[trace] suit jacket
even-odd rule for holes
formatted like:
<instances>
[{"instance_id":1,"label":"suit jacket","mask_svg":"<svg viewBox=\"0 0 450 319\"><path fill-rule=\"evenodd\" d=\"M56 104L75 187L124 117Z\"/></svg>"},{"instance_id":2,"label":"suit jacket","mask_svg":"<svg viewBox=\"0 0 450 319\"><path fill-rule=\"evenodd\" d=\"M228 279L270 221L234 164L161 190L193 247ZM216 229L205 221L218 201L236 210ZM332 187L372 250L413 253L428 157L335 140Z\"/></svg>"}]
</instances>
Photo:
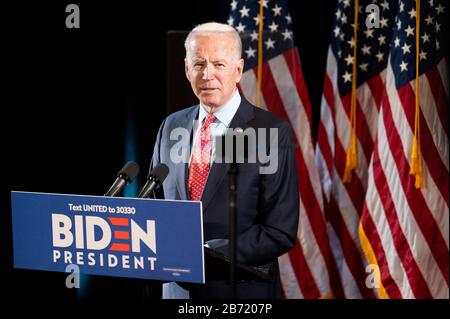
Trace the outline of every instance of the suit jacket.
<instances>
[{"instance_id":1,"label":"suit jacket","mask_svg":"<svg viewBox=\"0 0 450 319\"><path fill-rule=\"evenodd\" d=\"M242 97L241 103L230 124L230 128L255 128L278 128L278 164L275 174L260 174L261 162L238 164L237 187L237 228L237 245L236 254L237 262L254 266L271 264L274 280L270 282L247 281L243 280L237 282L237 298L280 298L281 290L277 257L289 251L295 243L299 216L298 182L291 129L288 123L273 114L252 105ZM187 188L188 172L188 160L184 163L173 163L170 154L172 147L190 149L192 142L193 123L198 116L200 106L196 105L169 115L160 127L154 149L151 167L164 162L169 168L169 174L164 182L159 197L178 200L190 200ZM205 241L221 238L228 239L229 198L228 193L228 173L229 164L213 162L201 198L203 209L204 235ZM213 274L213 269L205 269L207 277L214 278L203 285L183 285L189 288L191 298L229 298L229 287L226 282L228 274ZM187 129L191 135L190 141L183 143L178 140L170 140L170 134L172 130L181 127ZM264 146L269 148L269 142Z\"/></svg>"}]
</instances>

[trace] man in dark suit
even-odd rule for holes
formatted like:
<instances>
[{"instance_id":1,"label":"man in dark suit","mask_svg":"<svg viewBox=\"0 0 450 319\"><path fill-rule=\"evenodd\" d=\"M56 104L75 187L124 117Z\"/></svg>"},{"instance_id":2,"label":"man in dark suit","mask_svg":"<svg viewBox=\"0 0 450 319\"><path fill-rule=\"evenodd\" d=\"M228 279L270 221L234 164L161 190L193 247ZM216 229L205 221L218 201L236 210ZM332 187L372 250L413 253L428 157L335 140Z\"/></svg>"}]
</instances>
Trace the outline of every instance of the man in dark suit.
<instances>
[{"instance_id":1,"label":"man in dark suit","mask_svg":"<svg viewBox=\"0 0 450 319\"><path fill-rule=\"evenodd\" d=\"M244 62L241 56L242 46L239 34L229 25L214 23L205 23L193 29L186 39L185 72L194 92L199 99L199 104L172 114L165 119L159 130L152 159L152 167L159 163L167 164L170 172L163 184L162 195L165 199L186 200L201 200L203 209L204 238L221 252L227 253L229 199L228 194L229 178L227 172L230 164L223 160L218 161L219 153L216 137L231 129L241 132L255 132L257 145L250 145L250 149L264 148L265 155L272 152L270 158L277 160L269 164L260 160L238 164L237 183L237 239L236 258L238 263L254 266L269 265L272 281L238 279L236 298L280 298L281 289L277 257L289 251L295 243L298 223L299 202L294 148L288 123L268 112L252 105L238 94L237 86L242 76ZM183 289L174 283L164 285L164 298L229 298L228 273L214 274L214 270L206 268L207 283L203 285L183 285ZM270 129L277 134L271 136Z\"/></svg>"}]
</instances>

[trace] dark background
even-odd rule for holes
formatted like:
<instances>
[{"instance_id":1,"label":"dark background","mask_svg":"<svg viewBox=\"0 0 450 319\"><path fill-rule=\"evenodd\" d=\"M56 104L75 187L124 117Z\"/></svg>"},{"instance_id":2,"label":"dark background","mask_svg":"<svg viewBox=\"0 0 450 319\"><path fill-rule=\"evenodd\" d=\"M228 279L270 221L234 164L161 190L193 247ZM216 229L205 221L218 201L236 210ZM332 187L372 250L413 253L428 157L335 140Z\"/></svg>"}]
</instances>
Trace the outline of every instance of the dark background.
<instances>
[{"instance_id":1,"label":"dark background","mask_svg":"<svg viewBox=\"0 0 450 319\"><path fill-rule=\"evenodd\" d=\"M173 52L174 44L167 41L167 32L171 30L188 30L201 22L227 20L230 0L156 1L45 1L2 2L0 14L2 51L1 137L2 176L0 234L0 274L2 291L7 291L10 298L32 298L72 299L80 297L100 297L113 294L122 298L148 298L153 296L141 280L83 277L81 291L70 290L65 287L65 274L12 269L12 258L10 191L15 190L77 194L101 195L114 180L117 172L128 159L135 159L141 168L137 183L141 186L147 173L157 131L174 97L179 95L179 87L189 85L182 69L176 69L176 59L184 57L184 52ZM313 108L314 135L317 127L323 77L336 0L290 0L289 7L293 22L293 30ZM66 29L66 6L71 3L80 5L81 29ZM131 137L135 147L134 157L126 157L127 141ZM195 101L191 95L186 97L186 106Z\"/></svg>"}]
</instances>

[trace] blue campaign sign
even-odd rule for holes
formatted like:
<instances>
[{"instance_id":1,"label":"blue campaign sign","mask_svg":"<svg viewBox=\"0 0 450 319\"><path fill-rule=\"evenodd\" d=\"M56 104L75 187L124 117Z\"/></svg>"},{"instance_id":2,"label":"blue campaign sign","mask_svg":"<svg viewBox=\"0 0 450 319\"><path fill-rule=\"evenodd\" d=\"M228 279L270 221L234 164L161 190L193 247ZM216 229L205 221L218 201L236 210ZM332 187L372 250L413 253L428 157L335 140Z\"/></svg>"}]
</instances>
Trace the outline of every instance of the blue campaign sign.
<instances>
[{"instance_id":1,"label":"blue campaign sign","mask_svg":"<svg viewBox=\"0 0 450 319\"><path fill-rule=\"evenodd\" d=\"M65 272L68 265L73 264L78 265L81 273L100 275L152 279L156 280L205 283L203 249L202 208L200 202L107 197L21 192L11 192L13 231L14 268Z\"/></svg>"}]
</instances>

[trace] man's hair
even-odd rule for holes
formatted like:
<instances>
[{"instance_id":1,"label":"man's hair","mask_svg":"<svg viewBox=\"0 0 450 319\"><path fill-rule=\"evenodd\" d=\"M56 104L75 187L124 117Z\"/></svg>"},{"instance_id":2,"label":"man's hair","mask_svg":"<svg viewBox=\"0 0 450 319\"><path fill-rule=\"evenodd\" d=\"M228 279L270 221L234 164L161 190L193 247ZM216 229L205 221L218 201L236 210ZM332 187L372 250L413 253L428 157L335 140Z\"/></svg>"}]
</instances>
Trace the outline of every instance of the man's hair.
<instances>
[{"instance_id":1,"label":"man's hair","mask_svg":"<svg viewBox=\"0 0 450 319\"><path fill-rule=\"evenodd\" d=\"M236 58L237 60L241 59L242 53L242 44L241 39L238 32L232 27L226 24L214 22L207 22L209 23L204 23L197 26L191 30L186 39L184 44L186 51L186 59L190 48L190 43L195 35L200 35L223 34L228 34L234 37L235 44Z\"/></svg>"}]
</instances>

